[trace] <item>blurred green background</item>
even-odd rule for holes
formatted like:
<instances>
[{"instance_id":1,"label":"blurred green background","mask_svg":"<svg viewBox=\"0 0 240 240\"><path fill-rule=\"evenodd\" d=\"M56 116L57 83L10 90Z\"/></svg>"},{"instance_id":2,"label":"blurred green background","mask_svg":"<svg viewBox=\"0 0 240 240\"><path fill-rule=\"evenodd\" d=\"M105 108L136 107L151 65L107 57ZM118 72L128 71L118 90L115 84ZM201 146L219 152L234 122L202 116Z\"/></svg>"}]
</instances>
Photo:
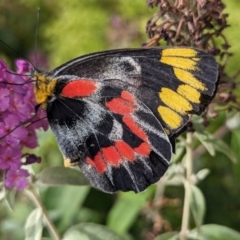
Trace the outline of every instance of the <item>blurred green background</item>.
<instances>
[{"instance_id":1,"label":"blurred green background","mask_svg":"<svg viewBox=\"0 0 240 240\"><path fill-rule=\"evenodd\" d=\"M0 38L12 47L16 52L0 44L0 55L10 66L14 67L14 60L21 55L25 56L39 67L50 70L67 61L80 55L92 52L114 48L135 47L140 47L143 41L146 41L145 27L148 20L158 9L148 9L145 0L130 1L126 0L60 0L38 0L0 0ZM106 225L131 239L150 239L152 231L179 230L181 225L183 191L183 187L168 187L165 194L166 198L158 218L153 217L150 206L155 190L155 186L151 186L147 191L136 195L132 193L122 193L109 195L89 187L40 187L41 198L50 216L61 234L69 227L80 222L93 222ZM223 224L240 232L240 130L236 129L226 134L223 139L237 156L238 162L233 164L225 155L217 152L215 157L211 157L208 153L204 153L198 160L196 168L209 168L211 172L205 180L199 185L206 199L207 210L205 219L205 223L212 223ZM27 217L33 208L32 204L22 195L18 193L14 211L9 210L5 202L1 200L0 207L0 239L13 240L24 239L24 224ZM240 29L239 0L225 1L227 7L225 12L229 14L229 22L230 26L224 33L232 46L230 50L234 54L228 62L227 70L231 75L239 69L240 55L239 33ZM34 166L34 170L38 172L48 166L63 165L62 158L50 129L48 132L39 132L39 147L36 152L42 156L42 164ZM226 114L221 114L218 118L212 121L209 128L212 133L223 125L226 119ZM37 40L37 50L38 56L36 61L35 54L37 13L36 8L40 6L39 26ZM49 236L46 230L43 235ZM156 224L160 224L156 230Z\"/></svg>"}]
</instances>

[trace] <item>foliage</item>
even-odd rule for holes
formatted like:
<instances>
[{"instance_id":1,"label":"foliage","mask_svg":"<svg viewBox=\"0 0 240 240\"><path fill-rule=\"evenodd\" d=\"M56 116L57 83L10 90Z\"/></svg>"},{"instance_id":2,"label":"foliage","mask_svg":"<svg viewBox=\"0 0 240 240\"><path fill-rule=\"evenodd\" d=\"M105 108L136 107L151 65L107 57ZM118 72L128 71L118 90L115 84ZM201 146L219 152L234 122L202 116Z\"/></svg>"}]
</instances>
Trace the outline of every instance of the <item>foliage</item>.
<instances>
[{"instance_id":1,"label":"foliage","mask_svg":"<svg viewBox=\"0 0 240 240\"><path fill-rule=\"evenodd\" d=\"M204 119L196 116L191 120L196 133L180 137L175 155L168 171L159 183L140 194L124 193L109 195L89 187L85 179L79 177L77 170L63 170L61 157L51 131L39 133L39 148L34 152L43 158L41 165L36 163L32 171L37 175L32 179L33 183L28 190L20 192L0 190L1 199L0 232L1 239L60 239L61 235L65 240L78 239L145 239L149 240L182 239L240 239L239 219L240 215L240 191L239 187L240 177L240 159L239 146L240 142L239 103L238 77L239 65L239 55L238 32L240 28L238 18L238 0L225 1L226 7L223 11L230 26L214 38L216 46L227 55L227 62L218 56L222 69L221 83L217 97L210 107L211 116L205 114ZM82 54L111 48L140 46L144 42L149 45L144 29L148 20L154 13L158 15L158 8L163 2L179 3L192 1L148 1L149 5L160 4L152 9L147 8L145 1L110 0L91 0L51 1L3 0L0 4L0 38L12 47L15 51L0 45L0 57L4 57L10 63L22 54L35 63L35 45L36 15L35 10L37 6L41 7L37 40L38 50L37 65L52 68L66 61ZM229 46L222 48L222 36ZM61 180L61 184L84 185L80 186L56 185ZM203 0L194 0L195 4L204 4ZM151 32L150 37L154 37L156 33ZM46 178L51 172L52 178ZM189 158L194 160L189 163Z\"/></svg>"}]
</instances>

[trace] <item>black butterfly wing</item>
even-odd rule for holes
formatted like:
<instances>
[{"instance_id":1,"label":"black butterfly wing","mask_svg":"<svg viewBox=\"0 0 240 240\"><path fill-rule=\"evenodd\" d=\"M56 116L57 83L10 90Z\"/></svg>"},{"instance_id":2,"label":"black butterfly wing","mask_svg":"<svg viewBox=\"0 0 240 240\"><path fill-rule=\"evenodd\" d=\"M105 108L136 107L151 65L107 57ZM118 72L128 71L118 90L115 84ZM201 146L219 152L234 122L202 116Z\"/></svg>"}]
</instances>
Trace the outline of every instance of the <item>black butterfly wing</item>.
<instances>
[{"instance_id":1,"label":"black butterfly wing","mask_svg":"<svg viewBox=\"0 0 240 240\"><path fill-rule=\"evenodd\" d=\"M51 127L57 138L61 151L72 162L78 162L81 169L93 185L107 192L114 192L119 190L126 191L132 190L138 192L155 182L164 174L170 161L172 149L170 141L183 129L187 122L189 113L200 114L213 97L216 89L218 72L215 60L210 56L197 50L188 48L168 48L164 49L154 48L152 49L132 49L109 51L88 55L75 59L52 71L49 75L57 80L53 99L49 100L47 107L47 114Z\"/></svg>"}]
</instances>

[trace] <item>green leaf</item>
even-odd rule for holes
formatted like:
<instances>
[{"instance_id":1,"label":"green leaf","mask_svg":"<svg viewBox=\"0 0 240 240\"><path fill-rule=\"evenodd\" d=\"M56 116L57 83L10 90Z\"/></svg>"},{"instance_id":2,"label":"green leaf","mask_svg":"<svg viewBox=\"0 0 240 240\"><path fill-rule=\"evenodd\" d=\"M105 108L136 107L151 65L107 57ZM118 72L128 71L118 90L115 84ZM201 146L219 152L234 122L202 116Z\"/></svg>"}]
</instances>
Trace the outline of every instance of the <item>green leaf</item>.
<instances>
[{"instance_id":1,"label":"green leaf","mask_svg":"<svg viewBox=\"0 0 240 240\"><path fill-rule=\"evenodd\" d=\"M209 175L210 171L210 170L205 168L200 170L196 173L196 175L197 179L201 181L202 180L203 180Z\"/></svg>"},{"instance_id":2,"label":"green leaf","mask_svg":"<svg viewBox=\"0 0 240 240\"><path fill-rule=\"evenodd\" d=\"M236 130L239 129L240 125L240 114L238 113L234 114L233 116L229 117L228 118L226 122L226 127L227 125L228 129L232 130Z\"/></svg>"},{"instance_id":3,"label":"green leaf","mask_svg":"<svg viewBox=\"0 0 240 240\"><path fill-rule=\"evenodd\" d=\"M65 234L64 235L63 240L74 240L78 239L85 240L125 240L125 238L121 236L104 226L92 223L83 223L76 225L67 230Z\"/></svg>"},{"instance_id":4,"label":"green leaf","mask_svg":"<svg viewBox=\"0 0 240 240\"><path fill-rule=\"evenodd\" d=\"M136 194L132 192L126 193L119 193L119 197L110 211L108 215L107 222L107 226L108 226L115 231L119 233L126 233L136 219L139 213L149 197L153 194L154 186L150 187L145 191L137 194Z\"/></svg>"},{"instance_id":5,"label":"green leaf","mask_svg":"<svg viewBox=\"0 0 240 240\"><path fill-rule=\"evenodd\" d=\"M236 180L236 182L240 182L240 156L239 151L240 135L240 129L236 129L231 132L231 144L230 142L231 148L237 158L237 163L233 165L232 164L233 173L234 171L234 176Z\"/></svg>"},{"instance_id":6,"label":"green leaf","mask_svg":"<svg viewBox=\"0 0 240 240\"><path fill-rule=\"evenodd\" d=\"M214 156L215 155L215 151L213 145L212 138L210 136L211 134L205 131L203 132L194 132L194 134L207 150L211 156Z\"/></svg>"},{"instance_id":7,"label":"green leaf","mask_svg":"<svg viewBox=\"0 0 240 240\"><path fill-rule=\"evenodd\" d=\"M81 211L81 207L87 196L91 188L87 186L75 187L77 186L65 186L67 187L63 187L61 192L59 196L58 202L56 204L56 210L57 208L61 215L61 217L60 221L58 225L60 230L63 230L67 228L71 223L78 213L78 211ZM67 206L67 210L66 212L66 208ZM77 211L75 210L78 209Z\"/></svg>"},{"instance_id":8,"label":"green leaf","mask_svg":"<svg viewBox=\"0 0 240 240\"><path fill-rule=\"evenodd\" d=\"M1 202L4 198L5 200L6 195L6 191L3 185L3 184L0 183L0 200Z\"/></svg>"},{"instance_id":9,"label":"green leaf","mask_svg":"<svg viewBox=\"0 0 240 240\"><path fill-rule=\"evenodd\" d=\"M184 182L184 178L183 176L184 170L181 164L171 164L168 169L167 173L165 175L167 178L166 182L166 186L182 186Z\"/></svg>"},{"instance_id":10,"label":"green leaf","mask_svg":"<svg viewBox=\"0 0 240 240\"><path fill-rule=\"evenodd\" d=\"M194 185L192 185L191 188L191 194L192 192L191 198L191 202L190 207L195 223L198 229L202 225L205 213L206 207L206 205L204 197L200 189Z\"/></svg>"},{"instance_id":11,"label":"green leaf","mask_svg":"<svg viewBox=\"0 0 240 240\"><path fill-rule=\"evenodd\" d=\"M184 183L184 179L185 179L183 175L184 174L184 170L181 162L176 164L170 164L168 170L164 176L165 180L165 185L168 186L182 186ZM162 182L162 179L161 180Z\"/></svg>"},{"instance_id":12,"label":"green leaf","mask_svg":"<svg viewBox=\"0 0 240 240\"><path fill-rule=\"evenodd\" d=\"M75 169L62 167L63 166L54 166L56 167L52 167L46 168L41 172L37 175L37 182L42 183L48 185L53 185L51 186L58 185L89 185L89 183L88 181L81 172Z\"/></svg>"},{"instance_id":13,"label":"green leaf","mask_svg":"<svg viewBox=\"0 0 240 240\"><path fill-rule=\"evenodd\" d=\"M63 240L75 240L79 239L84 240L88 240L92 239L86 234L81 232L82 231L73 230L69 230L69 232L68 230L64 236Z\"/></svg>"},{"instance_id":14,"label":"green leaf","mask_svg":"<svg viewBox=\"0 0 240 240\"><path fill-rule=\"evenodd\" d=\"M236 157L235 155L229 147L223 140L219 139L215 139L214 144L214 146L215 150L216 150L222 153L228 157L231 161L235 163L237 162Z\"/></svg>"},{"instance_id":15,"label":"green leaf","mask_svg":"<svg viewBox=\"0 0 240 240\"><path fill-rule=\"evenodd\" d=\"M25 226L25 240L41 240L43 226L42 223L42 210L39 208L37 208L33 210L28 217Z\"/></svg>"},{"instance_id":16,"label":"green leaf","mask_svg":"<svg viewBox=\"0 0 240 240\"><path fill-rule=\"evenodd\" d=\"M206 225L202 225L200 229L200 234L198 234L198 230L196 229L192 230L189 235L189 237L194 238L200 240L239 240L240 238L240 233L228 227L215 224L208 224Z\"/></svg>"},{"instance_id":17,"label":"green leaf","mask_svg":"<svg viewBox=\"0 0 240 240\"><path fill-rule=\"evenodd\" d=\"M178 240L178 237L179 233L177 232L169 232L162 234L158 236L155 238L153 239L156 240Z\"/></svg>"},{"instance_id":18,"label":"green leaf","mask_svg":"<svg viewBox=\"0 0 240 240\"><path fill-rule=\"evenodd\" d=\"M233 151L238 158L238 161L236 162L240 162L239 148L240 136L240 129L236 129L232 131L231 132L231 140L230 145L231 143L231 149L233 149Z\"/></svg>"},{"instance_id":19,"label":"green leaf","mask_svg":"<svg viewBox=\"0 0 240 240\"><path fill-rule=\"evenodd\" d=\"M206 131L202 132L204 133L195 132L195 135L199 140L205 147L208 151L210 155L214 156L216 151L220 152L226 155L231 161L236 162L236 157L227 144L222 140L218 138L218 139L213 135Z\"/></svg>"},{"instance_id":20,"label":"green leaf","mask_svg":"<svg viewBox=\"0 0 240 240\"><path fill-rule=\"evenodd\" d=\"M8 205L11 210L15 209L14 208L15 202L16 192L18 191L14 188L12 189L5 189L6 193L5 198Z\"/></svg>"}]
</instances>

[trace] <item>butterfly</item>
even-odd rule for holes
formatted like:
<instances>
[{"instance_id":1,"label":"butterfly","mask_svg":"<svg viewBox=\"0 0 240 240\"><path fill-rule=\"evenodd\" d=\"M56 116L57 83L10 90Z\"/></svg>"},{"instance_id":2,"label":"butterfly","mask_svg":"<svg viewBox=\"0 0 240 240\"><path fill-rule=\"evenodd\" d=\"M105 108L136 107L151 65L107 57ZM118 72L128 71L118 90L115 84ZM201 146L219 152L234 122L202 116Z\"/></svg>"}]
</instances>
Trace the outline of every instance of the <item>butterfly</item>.
<instances>
[{"instance_id":1,"label":"butterfly","mask_svg":"<svg viewBox=\"0 0 240 240\"><path fill-rule=\"evenodd\" d=\"M202 51L193 48L181 47L176 48L172 47L156 48L126 49L113 50L94 53L76 58L47 73L34 68L32 79L36 81L35 90L36 101L46 112L50 126L57 140L60 149L65 159L73 166L78 165L85 176L93 186L105 192L112 193L118 191L129 191L140 192L144 190L150 185L157 182L166 172L174 150L176 137L185 130L190 114L201 114L213 98L215 94L218 80L218 65L212 56Z\"/></svg>"}]
</instances>

